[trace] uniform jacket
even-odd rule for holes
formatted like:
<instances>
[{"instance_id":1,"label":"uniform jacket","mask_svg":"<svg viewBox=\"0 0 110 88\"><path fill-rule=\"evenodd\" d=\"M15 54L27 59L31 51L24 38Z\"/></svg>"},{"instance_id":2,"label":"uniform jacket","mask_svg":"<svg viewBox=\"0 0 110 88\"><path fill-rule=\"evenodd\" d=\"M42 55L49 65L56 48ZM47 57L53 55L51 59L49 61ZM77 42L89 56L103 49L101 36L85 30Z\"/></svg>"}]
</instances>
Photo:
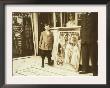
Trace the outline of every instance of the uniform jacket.
<instances>
[{"instance_id":1,"label":"uniform jacket","mask_svg":"<svg viewBox=\"0 0 110 88\"><path fill-rule=\"evenodd\" d=\"M45 31L41 32L41 34L39 44L39 48L42 50L52 50L53 48L53 44L54 40L53 33L51 31L49 35L45 32L47 31Z\"/></svg>"}]
</instances>

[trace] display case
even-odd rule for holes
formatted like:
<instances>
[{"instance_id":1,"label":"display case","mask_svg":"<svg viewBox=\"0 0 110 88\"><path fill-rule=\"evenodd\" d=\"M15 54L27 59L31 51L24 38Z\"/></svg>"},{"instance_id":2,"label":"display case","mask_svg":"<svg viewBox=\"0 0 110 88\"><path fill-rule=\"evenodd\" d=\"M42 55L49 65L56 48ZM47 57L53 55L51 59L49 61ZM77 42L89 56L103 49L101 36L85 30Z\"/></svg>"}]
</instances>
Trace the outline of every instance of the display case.
<instances>
[{"instance_id":1,"label":"display case","mask_svg":"<svg viewBox=\"0 0 110 88\"><path fill-rule=\"evenodd\" d=\"M80 45L81 47L80 43L81 45L80 40L81 42L80 38L80 34L81 26L75 26L73 27L59 27L51 28L51 31L53 31L54 37L53 51L52 55L52 59L54 59L57 63L58 64L68 63L72 64L71 62L73 55L72 57L73 53L72 55L73 52L77 53L74 51L74 47L77 47L77 52L78 50L77 54L80 60L80 47L81 49Z\"/></svg>"}]
</instances>

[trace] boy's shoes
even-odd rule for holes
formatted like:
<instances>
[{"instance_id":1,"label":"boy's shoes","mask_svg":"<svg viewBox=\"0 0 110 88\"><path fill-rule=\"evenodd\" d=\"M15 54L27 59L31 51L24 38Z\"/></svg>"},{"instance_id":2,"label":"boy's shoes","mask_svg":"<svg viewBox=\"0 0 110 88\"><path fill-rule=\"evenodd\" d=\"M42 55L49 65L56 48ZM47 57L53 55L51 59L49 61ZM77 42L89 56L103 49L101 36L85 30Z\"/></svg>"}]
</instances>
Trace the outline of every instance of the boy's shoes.
<instances>
[{"instance_id":1,"label":"boy's shoes","mask_svg":"<svg viewBox=\"0 0 110 88\"><path fill-rule=\"evenodd\" d=\"M44 68L44 66L40 66L43 68Z\"/></svg>"},{"instance_id":2,"label":"boy's shoes","mask_svg":"<svg viewBox=\"0 0 110 88\"><path fill-rule=\"evenodd\" d=\"M54 64L54 60L51 60L48 64L48 65L53 66Z\"/></svg>"}]
</instances>

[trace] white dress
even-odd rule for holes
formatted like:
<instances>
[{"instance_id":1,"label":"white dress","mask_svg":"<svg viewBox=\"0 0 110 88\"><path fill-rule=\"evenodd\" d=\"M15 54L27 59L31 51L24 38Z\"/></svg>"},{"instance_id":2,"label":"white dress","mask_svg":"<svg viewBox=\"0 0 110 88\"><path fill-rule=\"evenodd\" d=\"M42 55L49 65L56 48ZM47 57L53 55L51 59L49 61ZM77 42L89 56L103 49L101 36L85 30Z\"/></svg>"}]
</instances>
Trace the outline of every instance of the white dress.
<instances>
[{"instance_id":1,"label":"white dress","mask_svg":"<svg viewBox=\"0 0 110 88\"><path fill-rule=\"evenodd\" d=\"M72 45L68 43L66 46L65 53L65 61L64 59L65 63L70 63L71 62L72 54L72 50L73 46Z\"/></svg>"},{"instance_id":2,"label":"white dress","mask_svg":"<svg viewBox=\"0 0 110 88\"><path fill-rule=\"evenodd\" d=\"M74 46L73 47L72 56L71 63L73 66L78 67L79 65L80 53L79 47L76 45Z\"/></svg>"}]
</instances>

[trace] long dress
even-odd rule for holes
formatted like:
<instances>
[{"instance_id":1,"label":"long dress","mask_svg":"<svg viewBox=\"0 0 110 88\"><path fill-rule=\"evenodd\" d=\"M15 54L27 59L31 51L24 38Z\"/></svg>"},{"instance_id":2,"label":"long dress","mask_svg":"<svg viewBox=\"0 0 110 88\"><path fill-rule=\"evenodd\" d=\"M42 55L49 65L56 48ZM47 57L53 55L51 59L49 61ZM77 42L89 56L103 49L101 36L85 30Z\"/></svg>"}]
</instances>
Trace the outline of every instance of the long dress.
<instances>
[{"instance_id":1,"label":"long dress","mask_svg":"<svg viewBox=\"0 0 110 88\"><path fill-rule=\"evenodd\" d=\"M65 61L64 59L65 63L70 63L71 62L72 54L72 50L73 46L69 43L66 45L65 54Z\"/></svg>"},{"instance_id":2,"label":"long dress","mask_svg":"<svg viewBox=\"0 0 110 88\"><path fill-rule=\"evenodd\" d=\"M80 50L78 46L79 45L75 45L74 47L73 45L72 56L71 63L74 67L77 71L78 70L79 64L80 54Z\"/></svg>"}]
</instances>

